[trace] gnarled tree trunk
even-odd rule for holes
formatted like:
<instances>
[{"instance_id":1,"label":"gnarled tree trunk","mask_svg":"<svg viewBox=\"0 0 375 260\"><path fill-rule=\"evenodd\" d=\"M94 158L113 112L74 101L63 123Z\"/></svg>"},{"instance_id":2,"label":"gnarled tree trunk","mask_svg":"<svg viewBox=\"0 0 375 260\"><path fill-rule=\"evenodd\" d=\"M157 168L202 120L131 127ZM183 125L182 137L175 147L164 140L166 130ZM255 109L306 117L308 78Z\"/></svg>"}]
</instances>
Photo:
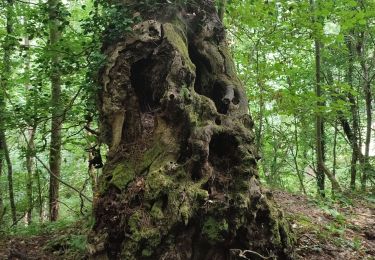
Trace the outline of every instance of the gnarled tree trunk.
<instances>
[{"instance_id":1,"label":"gnarled tree trunk","mask_svg":"<svg viewBox=\"0 0 375 260\"><path fill-rule=\"evenodd\" d=\"M133 30L116 43L107 44L104 49L109 61L99 74L103 89L100 94L101 130L104 140L110 147L107 163L104 167L100 182L100 194L94 209L96 222L91 239L91 253L94 259L105 256L111 259L247 259L240 256L256 259L258 254L286 259L291 255L291 239L288 225L284 222L281 211L277 210L269 193L264 193L260 186L256 165L259 158L255 147L252 120L248 113L248 103L244 89L236 74L233 62L228 50L223 27L218 17L213 1L201 0L191 4L176 5L170 4L161 4L146 11L134 7L141 15L143 21L134 26Z\"/></svg>"}]
</instances>

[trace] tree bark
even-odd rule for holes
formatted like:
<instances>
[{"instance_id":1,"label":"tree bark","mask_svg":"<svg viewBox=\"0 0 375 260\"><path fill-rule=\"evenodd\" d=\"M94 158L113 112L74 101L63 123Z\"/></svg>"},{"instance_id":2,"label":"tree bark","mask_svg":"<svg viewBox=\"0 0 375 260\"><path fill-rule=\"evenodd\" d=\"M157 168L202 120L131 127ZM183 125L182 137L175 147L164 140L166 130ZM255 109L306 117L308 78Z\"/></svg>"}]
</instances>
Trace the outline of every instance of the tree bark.
<instances>
[{"instance_id":1,"label":"tree bark","mask_svg":"<svg viewBox=\"0 0 375 260\"><path fill-rule=\"evenodd\" d=\"M26 220L27 224L30 225L32 221L33 197L33 178L35 166L35 160L34 156L35 150L35 139L37 124L35 118L31 117L32 118L27 118L27 125L26 130L27 134L26 157L26 167L27 171L26 180L27 207ZM33 90L33 95L35 95L35 90L30 89L31 86L30 81L30 44L29 36L27 34L24 38L24 47L26 52L25 63L25 72L27 81L25 85L26 93L26 101L29 107L35 108L35 105L33 105L29 92ZM24 15L25 27L26 29L28 26L28 17ZM28 3L28 8L30 5L30 0Z\"/></svg>"},{"instance_id":2,"label":"tree bark","mask_svg":"<svg viewBox=\"0 0 375 260\"><path fill-rule=\"evenodd\" d=\"M336 175L337 159L337 145L338 127L338 120L335 120L334 129L333 145L332 158L333 156L332 174L335 178ZM334 186L331 182L332 192L332 197L334 197L335 196L334 191Z\"/></svg>"},{"instance_id":3,"label":"tree bark","mask_svg":"<svg viewBox=\"0 0 375 260\"><path fill-rule=\"evenodd\" d=\"M3 218L5 211L3 196L3 189L1 186L0 191L0 229L1 227L3 222ZM0 153L0 180L2 176L3 167L3 163L2 156ZM0 145L0 152L1 154L3 149L2 149Z\"/></svg>"},{"instance_id":4,"label":"tree bark","mask_svg":"<svg viewBox=\"0 0 375 260\"><path fill-rule=\"evenodd\" d=\"M27 179L26 182L27 204L27 214L26 216L27 220L27 224L31 224L32 220L33 198L33 178L35 166L35 159L33 155L35 152L35 142L34 142L36 131L36 127L32 126L32 127L28 129L28 142L29 146L27 147L26 156Z\"/></svg>"},{"instance_id":5,"label":"tree bark","mask_svg":"<svg viewBox=\"0 0 375 260\"><path fill-rule=\"evenodd\" d=\"M334 174L328 169L324 163L323 163L321 167L322 167L324 172L327 176L330 181L331 182L333 191L342 192L342 189L339 183L336 179Z\"/></svg>"},{"instance_id":6,"label":"tree bark","mask_svg":"<svg viewBox=\"0 0 375 260\"><path fill-rule=\"evenodd\" d=\"M90 179L93 196L94 200L98 192L98 175L97 170L95 166L92 162L93 159L94 161L96 155L95 152L96 149L99 149L98 151L100 152L100 143L98 148L95 147L98 145L98 140L94 141L96 142L93 142L89 143L90 150L88 152L88 159L89 163L88 170L88 175ZM91 121L90 121L86 123L86 127L85 128L87 132L86 135L87 135L87 139L90 140L94 135L97 140L100 134L96 133L96 131L91 129L90 127L91 125Z\"/></svg>"},{"instance_id":7,"label":"tree bark","mask_svg":"<svg viewBox=\"0 0 375 260\"><path fill-rule=\"evenodd\" d=\"M10 157L9 150L7 145L5 133L1 131L0 136L0 143L2 143L2 148L6 163L7 163L7 175L8 185L9 199L11 212L12 220L14 226L17 222L16 207L14 195L13 180L13 170L12 163Z\"/></svg>"},{"instance_id":8,"label":"tree bark","mask_svg":"<svg viewBox=\"0 0 375 260\"><path fill-rule=\"evenodd\" d=\"M259 90L259 100L258 121L258 126L256 130L255 129L255 134L257 149L261 152L264 121L265 103L264 98L266 93L265 92L264 80L262 79L262 75L260 75L259 62L260 57L259 56L259 52L258 47L259 49L259 44L256 44L256 66L256 80L257 86Z\"/></svg>"},{"instance_id":9,"label":"tree bark","mask_svg":"<svg viewBox=\"0 0 375 260\"><path fill-rule=\"evenodd\" d=\"M294 140L295 152L292 151L293 160L294 162L295 168L300 185L300 191L302 191L306 196L307 194L304 184L304 177L302 172L300 171L298 163L299 144L298 139L298 122L297 117L298 116L294 115Z\"/></svg>"},{"instance_id":10,"label":"tree bark","mask_svg":"<svg viewBox=\"0 0 375 260\"><path fill-rule=\"evenodd\" d=\"M352 39L352 34L349 34L346 42L349 54L348 60L347 81L352 90L348 92L348 97L350 104L350 108L352 120L352 135L346 136L352 140L350 140L352 151L351 163L350 172L350 186L352 190L356 189L357 165L358 160L360 151L359 146L358 139L359 125L359 121L357 116L358 108L356 100L354 96L351 91L355 91L353 84L354 60L355 55L354 50Z\"/></svg>"},{"instance_id":11,"label":"tree bark","mask_svg":"<svg viewBox=\"0 0 375 260\"><path fill-rule=\"evenodd\" d=\"M219 3L218 13L220 21L223 22L224 20L225 13L227 2L227 0L221 0Z\"/></svg>"},{"instance_id":12,"label":"tree bark","mask_svg":"<svg viewBox=\"0 0 375 260\"><path fill-rule=\"evenodd\" d=\"M321 81L321 43L316 35L314 36L315 54L315 93L318 100L317 102L315 124L316 138L316 143L315 147L316 151L316 157L317 167L316 171L317 181L317 188L318 194L324 197L325 189L324 150L324 124L323 120L322 111L321 111L324 106L324 102L321 101L322 96ZM312 12L316 11L316 4L314 0L310 0L310 3ZM314 25L317 19L314 13L313 20ZM315 30L315 35L317 33Z\"/></svg>"},{"instance_id":13,"label":"tree bark","mask_svg":"<svg viewBox=\"0 0 375 260\"><path fill-rule=\"evenodd\" d=\"M41 176L41 170L36 167L35 174L36 185L37 193L37 197L38 213L39 221L40 223L44 223L48 218L48 214L47 213L48 209L47 208L46 210L44 205L46 204L42 193L43 193L42 188L41 179L40 174Z\"/></svg>"},{"instance_id":14,"label":"tree bark","mask_svg":"<svg viewBox=\"0 0 375 260\"><path fill-rule=\"evenodd\" d=\"M49 0L48 3L49 13L50 45L49 44L51 59L51 102L52 112L51 133L49 167L53 174L50 174L49 195L49 215L50 221L56 221L58 217L59 207L59 183L58 178L60 177L61 159L61 134L63 111L61 97L61 77L59 67L60 58L57 49L57 45L61 37L59 17L59 5L61 4L59 0Z\"/></svg>"},{"instance_id":15,"label":"tree bark","mask_svg":"<svg viewBox=\"0 0 375 260\"><path fill-rule=\"evenodd\" d=\"M102 138L110 147L110 153L100 180L100 193L94 208L96 222L90 241L90 251L93 259L203 259L240 259L242 250L248 249L265 256L287 259L291 256L291 234L288 226L273 201L271 194L264 192L260 186L256 165L259 158L254 142L253 123L248 113L248 103L243 86L236 75L233 62L228 50L224 30L216 11L214 1L202 0L178 6L160 3L157 8L141 9L133 2L134 12L139 12L144 21L134 25L132 31L118 41L105 44L103 49L108 58L108 62L99 75L102 86L100 108Z\"/></svg>"},{"instance_id":16,"label":"tree bark","mask_svg":"<svg viewBox=\"0 0 375 260\"><path fill-rule=\"evenodd\" d=\"M361 189L365 191L369 171L370 167L369 156L371 139L371 135L372 127L371 129L372 119L372 100L371 81L369 73L369 67L366 61L367 57L366 56L367 51L366 50L366 40L367 32L361 32L358 38L358 43L357 45L359 58L362 71L363 84L363 88L365 100L366 118L366 127L365 142L364 165L361 181Z\"/></svg>"},{"instance_id":17,"label":"tree bark","mask_svg":"<svg viewBox=\"0 0 375 260\"><path fill-rule=\"evenodd\" d=\"M3 47L4 51L3 58L3 69L2 74L0 77L0 139L0 158L3 166L3 160L5 159L7 166L7 170L8 186L10 205L11 209L11 213L13 224L17 222L16 209L13 187L13 172L12 165L7 144L6 136L5 132L6 128L6 102L5 98L9 85L9 80L12 73L11 61L11 57L13 49L14 43L13 31L14 21L14 9L13 0L7 0L6 9L6 36Z\"/></svg>"}]
</instances>

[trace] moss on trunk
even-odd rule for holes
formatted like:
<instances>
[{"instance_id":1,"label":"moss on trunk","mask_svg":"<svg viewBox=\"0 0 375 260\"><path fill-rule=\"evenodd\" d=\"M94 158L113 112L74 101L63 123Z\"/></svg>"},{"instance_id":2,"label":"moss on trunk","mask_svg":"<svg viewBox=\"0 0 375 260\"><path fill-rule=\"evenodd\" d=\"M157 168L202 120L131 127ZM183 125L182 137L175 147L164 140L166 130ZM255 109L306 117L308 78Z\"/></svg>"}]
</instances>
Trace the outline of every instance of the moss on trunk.
<instances>
[{"instance_id":1,"label":"moss on trunk","mask_svg":"<svg viewBox=\"0 0 375 260\"><path fill-rule=\"evenodd\" d=\"M249 249L265 256L288 258L292 255L292 242L288 224L284 222L282 214L275 206L270 194L265 194L260 187L256 164L259 158L254 144L253 123L248 111L248 103L244 89L236 74L226 41L223 27L217 15L213 2L201 0L199 4L188 4L180 6L167 5L152 12L140 11L144 21L135 25L132 32L115 44L106 47L105 52L109 61L100 76L103 87L100 107L103 138L110 147L109 159L103 170L100 195L96 202L95 213L96 222L91 239L91 252L94 257L105 256L112 259L241 259L240 254L255 260ZM121 131L119 145L113 146L113 136L119 135L118 129L112 129L115 115L123 114L125 119Z\"/></svg>"}]
</instances>

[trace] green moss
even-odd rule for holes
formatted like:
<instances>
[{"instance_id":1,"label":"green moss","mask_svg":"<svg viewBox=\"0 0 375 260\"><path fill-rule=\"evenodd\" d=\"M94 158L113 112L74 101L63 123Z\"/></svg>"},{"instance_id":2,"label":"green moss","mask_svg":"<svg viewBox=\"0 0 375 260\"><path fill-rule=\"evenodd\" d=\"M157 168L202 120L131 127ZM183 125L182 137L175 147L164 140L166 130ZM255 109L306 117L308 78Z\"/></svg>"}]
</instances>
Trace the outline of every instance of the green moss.
<instances>
[{"instance_id":1,"label":"green moss","mask_svg":"<svg viewBox=\"0 0 375 260\"><path fill-rule=\"evenodd\" d=\"M317 230L318 226L313 222L311 218L305 215L301 214L294 214L290 216L288 216L288 219L290 219L296 222L297 225L302 227L303 229L312 231Z\"/></svg>"},{"instance_id":2,"label":"green moss","mask_svg":"<svg viewBox=\"0 0 375 260\"><path fill-rule=\"evenodd\" d=\"M191 71L195 71L195 66L191 61L189 57L189 54L187 46L187 42L186 35L185 37L181 30L181 32L176 31L176 27L173 24L169 23L165 23L164 25L163 23L164 34L165 36L172 45L178 50L179 50L184 60Z\"/></svg>"},{"instance_id":3,"label":"green moss","mask_svg":"<svg viewBox=\"0 0 375 260\"><path fill-rule=\"evenodd\" d=\"M204 189L202 189L203 184L207 182L208 180L208 176L203 178L198 182L197 183L193 182L189 183L188 184L185 189L187 190L187 195L195 201L196 199L202 201L204 201L208 199L209 197L208 191Z\"/></svg>"},{"instance_id":4,"label":"green moss","mask_svg":"<svg viewBox=\"0 0 375 260\"><path fill-rule=\"evenodd\" d=\"M137 242L142 241L140 240L147 242L148 245L152 247L156 247L160 243L161 239L160 233L158 228L151 226L143 224L143 214L141 211L137 211L131 215L128 222L129 228L131 235L131 240Z\"/></svg>"},{"instance_id":5,"label":"green moss","mask_svg":"<svg viewBox=\"0 0 375 260\"><path fill-rule=\"evenodd\" d=\"M155 142L152 147L145 152L143 156L142 160L140 160L141 164L137 167L137 170L138 172L143 170L149 167L156 162L157 162L158 157L159 157L164 153L164 149L162 145L158 142Z\"/></svg>"},{"instance_id":6,"label":"green moss","mask_svg":"<svg viewBox=\"0 0 375 260\"><path fill-rule=\"evenodd\" d=\"M205 201L209 198L209 194L207 190L202 189L198 189L194 191L195 197L199 200Z\"/></svg>"},{"instance_id":7,"label":"green moss","mask_svg":"<svg viewBox=\"0 0 375 260\"><path fill-rule=\"evenodd\" d=\"M247 194L241 193L236 193L232 195L233 197L233 201L235 201L236 205L238 208L247 209L251 203L251 198ZM240 190L242 189L237 189ZM237 186L236 188L238 188ZM248 188L248 185L247 186Z\"/></svg>"},{"instance_id":8,"label":"green moss","mask_svg":"<svg viewBox=\"0 0 375 260\"><path fill-rule=\"evenodd\" d=\"M131 215L128 221L129 228L130 230L133 234L139 231L139 225L142 218L142 216L141 212L137 211Z\"/></svg>"},{"instance_id":9,"label":"green moss","mask_svg":"<svg viewBox=\"0 0 375 260\"><path fill-rule=\"evenodd\" d=\"M228 224L225 219L219 221L212 217L209 217L205 222L202 229L202 234L206 236L208 238L209 242L214 243L219 242L224 240L223 234L227 231L228 231Z\"/></svg>"},{"instance_id":10,"label":"green moss","mask_svg":"<svg viewBox=\"0 0 375 260\"><path fill-rule=\"evenodd\" d=\"M142 251L142 256L145 257L150 257L152 255L153 251L152 251L148 248L144 249Z\"/></svg>"},{"instance_id":11,"label":"green moss","mask_svg":"<svg viewBox=\"0 0 375 260\"><path fill-rule=\"evenodd\" d=\"M119 164L116 166L112 173L113 178L111 179L110 184L112 184L118 188L123 189L134 179L135 175L135 170L132 164L128 161L127 162Z\"/></svg>"},{"instance_id":12,"label":"green moss","mask_svg":"<svg viewBox=\"0 0 375 260\"><path fill-rule=\"evenodd\" d=\"M195 127L199 126L199 118L196 112L191 109L189 110L188 111L190 125L191 127Z\"/></svg>"},{"instance_id":13,"label":"green moss","mask_svg":"<svg viewBox=\"0 0 375 260\"><path fill-rule=\"evenodd\" d=\"M167 175L162 171L164 170L158 171L157 170L149 173L148 177L146 180L146 187L149 189L150 193L151 193L158 196L160 192L165 191L166 194L168 190L169 192L170 187L173 186L173 181L171 177Z\"/></svg>"},{"instance_id":14,"label":"green moss","mask_svg":"<svg viewBox=\"0 0 375 260\"><path fill-rule=\"evenodd\" d=\"M153 218L157 220L160 220L164 218L164 214L162 210L162 204L163 204L161 200L160 200L156 202L155 202L151 209L151 211L150 213Z\"/></svg>"},{"instance_id":15,"label":"green moss","mask_svg":"<svg viewBox=\"0 0 375 260\"><path fill-rule=\"evenodd\" d=\"M186 85L183 85L181 89L181 95L183 98L185 102L191 102L192 100L191 94L189 89L188 89Z\"/></svg>"},{"instance_id":16,"label":"green moss","mask_svg":"<svg viewBox=\"0 0 375 260\"><path fill-rule=\"evenodd\" d=\"M138 258L135 256L138 249L139 244L137 242L128 240L123 246L121 254L121 259L134 260L135 260Z\"/></svg>"},{"instance_id":17,"label":"green moss","mask_svg":"<svg viewBox=\"0 0 375 260\"><path fill-rule=\"evenodd\" d=\"M191 206L186 201L181 205L180 209L180 213L179 211L181 219L184 223L186 225L188 225L189 221L192 211Z\"/></svg>"}]
</instances>

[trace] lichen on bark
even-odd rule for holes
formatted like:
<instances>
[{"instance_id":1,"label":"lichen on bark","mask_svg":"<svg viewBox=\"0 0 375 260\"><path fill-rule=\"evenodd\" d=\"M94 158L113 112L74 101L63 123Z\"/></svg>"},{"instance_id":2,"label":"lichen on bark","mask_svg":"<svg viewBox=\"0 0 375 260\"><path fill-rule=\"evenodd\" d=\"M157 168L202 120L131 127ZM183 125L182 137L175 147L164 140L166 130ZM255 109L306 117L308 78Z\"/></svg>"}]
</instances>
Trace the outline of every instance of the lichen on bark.
<instances>
[{"instance_id":1,"label":"lichen on bark","mask_svg":"<svg viewBox=\"0 0 375 260\"><path fill-rule=\"evenodd\" d=\"M134 7L134 12L140 12L144 21L133 26L133 31L124 35L121 40L104 48L109 61L101 71L100 77L102 85L100 109L103 140L111 147L101 180L101 192L95 204L95 224L90 247L92 258L100 256L115 259L240 259L241 250L251 250L266 256L284 258L291 257L292 245L289 227L274 204L272 197L261 190L256 165L259 158L254 144L253 123L248 111L248 103L244 89L236 74L225 38L225 33L212 1L200 0L199 4L193 3L174 6L167 4L151 13Z\"/></svg>"}]
</instances>

